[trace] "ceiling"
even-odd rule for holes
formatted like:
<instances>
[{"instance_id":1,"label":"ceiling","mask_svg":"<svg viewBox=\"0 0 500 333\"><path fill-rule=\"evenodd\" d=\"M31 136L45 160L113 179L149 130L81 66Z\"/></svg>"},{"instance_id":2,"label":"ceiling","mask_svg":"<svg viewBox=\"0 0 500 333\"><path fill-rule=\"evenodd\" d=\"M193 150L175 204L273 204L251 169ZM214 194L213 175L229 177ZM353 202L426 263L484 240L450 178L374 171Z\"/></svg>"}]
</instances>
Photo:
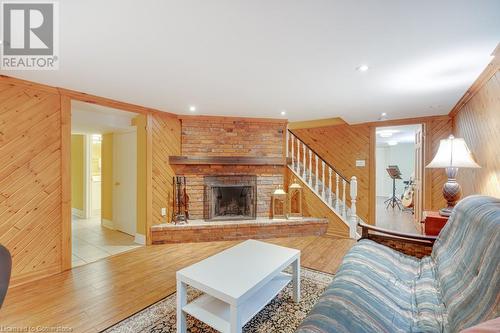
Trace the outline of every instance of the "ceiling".
<instances>
[{"instance_id":1,"label":"ceiling","mask_svg":"<svg viewBox=\"0 0 500 333\"><path fill-rule=\"evenodd\" d=\"M60 0L60 69L56 71L29 71L9 72L5 74L180 114L195 114L287 118L293 121L340 117L351 123L377 120L384 111L389 119L448 113L490 60L490 55L500 40L500 0L432 0L412 1L390 0L381 1L365 0L257 0L253 1L217 0L138 1L126 0ZM362 63L370 67L365 73L356 70ZM197 109L194 113L188 110L193 104Z\"/></svg>"},{"instance_id":2,"label":"ceiling","mask_svg":"<svg viewBox=\"0 0 500 333\"><path fill-rule=\"evenodd\" d=\"M410 143L415 144L415 134L417 130L421 128L422 125L405 125L401 126L394 126L376 127L376 146L389 146L390 143L395 144ZM384 135L385 137L381 136Z\"/></svg>"},{"instance_id":3,"label":"ceiling","mask_svg":"<svg viewBox=\"0 0 500 333\"><path fill-rule=\"evenodd\" d=\"M72 101L71 106L71 129L73 134L102 134L114 132L126 132L135 130L135 126L132 126L132 119L138 116L138 114L97 105L78 101Z\"/></svg>"}]
</instances>

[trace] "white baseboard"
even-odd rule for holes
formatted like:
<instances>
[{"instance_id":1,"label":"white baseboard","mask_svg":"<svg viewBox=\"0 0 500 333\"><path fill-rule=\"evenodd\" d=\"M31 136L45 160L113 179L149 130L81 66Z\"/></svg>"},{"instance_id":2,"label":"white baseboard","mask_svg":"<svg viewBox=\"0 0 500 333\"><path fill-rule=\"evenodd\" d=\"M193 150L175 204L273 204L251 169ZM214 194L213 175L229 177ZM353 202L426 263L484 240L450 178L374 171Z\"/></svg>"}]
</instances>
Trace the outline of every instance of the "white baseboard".
<instances>
[{"instance_id":1,"label":"white baseboard","mask_svg":"<svg viewBox=\"0 0 500 333\"><path fill-rule=\"evenodd\" d=\"M72 208L72 215L76 216L83 219L84 217L85 219L85 215L83 211L83 210L78 209L74 208Z\"/></svg>"},{"instance_id":2,"label":"white baseboard","mask_svg":"<svg viewBox=\"0 0 500 333\"><path fill-rule=\"evenodd\" d=\"M139 234L137 233L135 234L135 238L134 242L138 244L145 245L146 243L146 239L145 235Z\"/></svg>"},{"instance_id":3,"label":"white baseboard","mask_svg":"<svg viewBox=\"0 0 500 333\"><path fill-rule=\"evenodd\" d=\"M113 221L107 220L108 219L101 218L101 225L109 229L114 230L115 230Z\"/></svg>"}]
</instances>

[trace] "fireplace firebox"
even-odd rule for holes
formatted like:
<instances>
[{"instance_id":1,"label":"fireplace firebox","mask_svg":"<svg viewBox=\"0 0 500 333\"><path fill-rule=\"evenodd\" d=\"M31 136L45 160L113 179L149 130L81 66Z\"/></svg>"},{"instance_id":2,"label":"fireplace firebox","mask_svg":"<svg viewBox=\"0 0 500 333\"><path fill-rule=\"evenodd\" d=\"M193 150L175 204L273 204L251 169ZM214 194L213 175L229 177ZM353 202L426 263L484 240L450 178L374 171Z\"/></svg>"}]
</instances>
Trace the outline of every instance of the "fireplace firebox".
<instances>
[{"instance_id":1,"label":"fireplace firebox","mask_svg":"<svg viewBox=\"0 0 500 333\"><path fill-rule=\"evenodd\" d=\"M246 176L209 176L205 177L205 219L213 221L234 220L248 220L256 218L256 176L244 175Z\"/></svg>"}]
</instances>

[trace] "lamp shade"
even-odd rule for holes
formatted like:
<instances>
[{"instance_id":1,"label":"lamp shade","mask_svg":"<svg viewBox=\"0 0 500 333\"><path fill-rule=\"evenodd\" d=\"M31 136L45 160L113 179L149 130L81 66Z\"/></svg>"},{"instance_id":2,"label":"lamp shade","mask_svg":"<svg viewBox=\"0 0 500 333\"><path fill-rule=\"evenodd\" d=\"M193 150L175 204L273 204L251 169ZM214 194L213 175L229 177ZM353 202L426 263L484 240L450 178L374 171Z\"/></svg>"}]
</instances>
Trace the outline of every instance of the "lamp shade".
<instances>
[{"instance_id":1,"label":"lamp shade","mask_svg":"<svg viewBox=\"0 0 500 333\"><path fill-rule=\"evenodd\" d=\"M468 148L463 138L454 138L452 134L451 136L447 139L440 140L440 144L437 152L433 159L426 167L429 168L446 168L450 167L459 168L481 168L474 160L471 153Z\"/></svg>"}]
</instances>

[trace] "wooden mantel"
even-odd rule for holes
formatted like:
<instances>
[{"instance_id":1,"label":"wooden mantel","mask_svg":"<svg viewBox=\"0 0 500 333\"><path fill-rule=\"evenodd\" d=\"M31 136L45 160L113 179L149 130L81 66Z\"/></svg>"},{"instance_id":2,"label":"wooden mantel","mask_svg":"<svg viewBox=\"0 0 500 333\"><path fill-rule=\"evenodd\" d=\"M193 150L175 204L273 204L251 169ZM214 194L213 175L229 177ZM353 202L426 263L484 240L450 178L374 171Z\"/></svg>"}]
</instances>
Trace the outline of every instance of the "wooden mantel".
<instances>
[{"instance_id":1,"label":"wooden mantel","mask_svg":"<svg viewBox=\"0 0 500 333\"><path fill-rule=\"evenodd\" d=\"M172 165L250 165L285 166L287 161L283 158L267 157L259 157L237 156L169 156L169 163Z\"/></svg>"}]
</instances>

